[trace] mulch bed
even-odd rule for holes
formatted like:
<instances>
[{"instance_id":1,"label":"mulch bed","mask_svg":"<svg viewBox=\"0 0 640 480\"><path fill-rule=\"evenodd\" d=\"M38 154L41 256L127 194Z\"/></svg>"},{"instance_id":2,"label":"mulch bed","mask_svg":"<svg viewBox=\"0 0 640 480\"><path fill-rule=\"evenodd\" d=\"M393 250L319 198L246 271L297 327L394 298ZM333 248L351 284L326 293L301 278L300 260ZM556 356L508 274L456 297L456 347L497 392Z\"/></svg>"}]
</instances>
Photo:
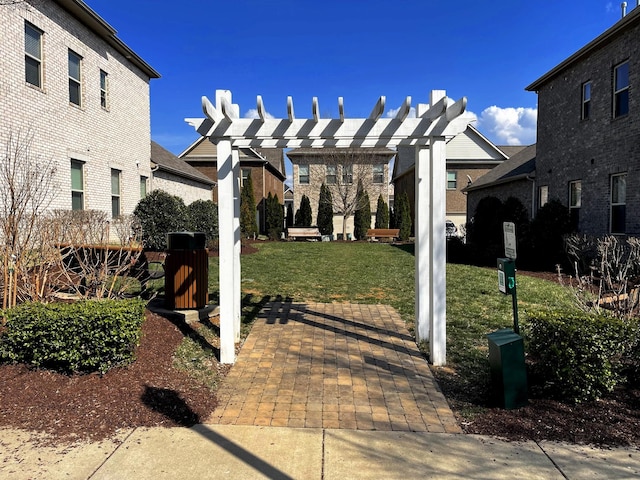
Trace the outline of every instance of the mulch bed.
<instances>
[{"instance_id":1,"label":"mulch bed","mask_svg":"<svg viewBox=\"0 0 640 480\"><path fill-rule=\"evenodd\" d=\"M88 439L93 440L103 439L111 436L120 429L144 426L190 426L203 421L212 413L216 406L216 397L211 391L172 367L172 355L184 336L169 320L147 311L146 318L143 324L141 342L136 352L137 359L131 366L113 369L103 376L96 374L67 376L44 370L33 370L21 365L0 365L0 377L2 381L0 392L0 426L43 432L62 440Z\"/></svg>"}]
</instances>

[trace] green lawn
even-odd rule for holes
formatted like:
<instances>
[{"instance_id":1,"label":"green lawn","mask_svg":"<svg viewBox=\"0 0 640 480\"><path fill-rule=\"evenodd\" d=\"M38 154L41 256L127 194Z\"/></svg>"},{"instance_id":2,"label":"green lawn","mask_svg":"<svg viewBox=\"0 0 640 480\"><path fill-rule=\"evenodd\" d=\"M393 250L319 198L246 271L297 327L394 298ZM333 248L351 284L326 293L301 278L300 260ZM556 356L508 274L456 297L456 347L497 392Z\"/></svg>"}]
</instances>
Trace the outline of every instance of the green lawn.
<instances>
[{"instance_id":1,"label":"green lawn","mask_svg":"<svg viewBox=\"0 0 640 480\"><path fill-rule=\"evenodd\" d=\"M399 246L374 243L312 242L268 242L257 245L258 253L242 256L242 292L246 299L245 308L252 312L244 321L250 320L262 302L278 296L296 301L375 303L388 304L397 309L413 331L415 290L413 245ZM480 404L488 389L487 334L497 329L513 326L511 297L498 292L497 270L452 264L447 264L447 368L435 371L447 396L462 396ZM517 277L520 320L526 323L526 309L571 304L571 296L565 288L554 283L521 275ZM217 258L212 258L210 266L210 288L212 292L218 289Z\"/></svg>"}]
</instances>

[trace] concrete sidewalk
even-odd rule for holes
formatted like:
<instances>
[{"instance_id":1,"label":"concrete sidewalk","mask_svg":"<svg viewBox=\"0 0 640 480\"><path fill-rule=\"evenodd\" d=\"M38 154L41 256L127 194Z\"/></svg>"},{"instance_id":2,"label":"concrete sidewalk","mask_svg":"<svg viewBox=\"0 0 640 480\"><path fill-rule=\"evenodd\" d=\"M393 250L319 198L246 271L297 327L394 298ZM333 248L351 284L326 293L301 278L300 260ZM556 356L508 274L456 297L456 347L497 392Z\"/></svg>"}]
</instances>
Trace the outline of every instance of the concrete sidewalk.
<instances>
[{"instance_id":1,"label":"concrete sidewalk","mask_svg":"<svg viewBox=\"0 0 640 480\"><path fill-rule=\"evenodd\" d=\"M165 428L137 429L122 433L116 441L88 444L34 448L28 435L18 431L0 430L0 478L9 480L38 479L144 480L149 479L321 479L325 480L372 479L548 479L628 479L640 477L640 451L627 449L601 450L587 447L545 442L507 442L481 436L445 433L341 430L333 429L216 425L199 425L192 428Z\"/></svg>"}]
</instances>

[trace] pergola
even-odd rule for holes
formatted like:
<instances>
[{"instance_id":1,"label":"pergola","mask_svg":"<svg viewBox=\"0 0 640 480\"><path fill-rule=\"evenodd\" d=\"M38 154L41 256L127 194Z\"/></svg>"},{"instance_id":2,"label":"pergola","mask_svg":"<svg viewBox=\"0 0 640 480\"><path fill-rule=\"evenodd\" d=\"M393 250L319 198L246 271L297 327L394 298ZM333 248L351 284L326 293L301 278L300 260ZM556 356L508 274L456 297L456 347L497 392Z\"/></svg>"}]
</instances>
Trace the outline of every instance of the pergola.
<instances>
[{"instance_id":1,"label":"pergola","mask_svg":"<svg viewBox=\"0 0 640 480\"><path fill-rule=\"evenodd\" d=\"M407 97L394 118L382 118L386 98L381 96L368 118L345 118L343 97L338 98L339 119L320 119L317 96L312 100L312 119L299 119L295 117L292 97L287 98L287 119L268 118L261 96L257 97L258 119L239 118L239 105L232 103L231 91L217 89L215 107L207 97L202 97L202 107L206 118L186 119L197 131L217 146L219 230L220 340L220 362L235 363L235 344L240 338L241 293L240 242L240 180L239 149L248 147L279 148L309 147L314 148L333 147L342 148L415 146L415 291L415 330L417 342L429 340L431 362L435 365L446 364L446 254L445 223L446 173L446 139L463 132L472 119L466 112L466 96L454 103L442 90L432 90L429 104L417 104L415 117L409 117L412 97Z\"/></svg>"}]
</instances>

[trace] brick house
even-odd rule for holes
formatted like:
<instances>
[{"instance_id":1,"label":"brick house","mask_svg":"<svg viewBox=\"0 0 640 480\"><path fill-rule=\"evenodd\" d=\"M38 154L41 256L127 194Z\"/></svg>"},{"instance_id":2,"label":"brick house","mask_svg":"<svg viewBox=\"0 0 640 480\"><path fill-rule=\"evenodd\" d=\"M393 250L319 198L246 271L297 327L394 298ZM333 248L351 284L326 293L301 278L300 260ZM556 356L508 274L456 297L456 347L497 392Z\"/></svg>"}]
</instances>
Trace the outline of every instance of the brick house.
<instances>
[{"instance_id":1,"label":"brick house","mask_svg":"<svg viewBox=\"0 0 640 480\"><path fill-rule=\"evenodd\" d=\"M447 156L446 165L447 180L446 203L446 217L460 230L467 220L467 199L464 188L506 160L508 156L524 148L519 146L501 147L496 146L474 127L470 125L464 132L448 140L446 147ZM394 167L392 179L395 190L395 198L399 198L400 193L406 192L409 198L412 216L415 220L414 204L415 200L415 167L414 148L399 147Z\"/></svg>"},{"instance_id":2,"label":"brick house","mask_svg":"<svg viewBox=\"0 0 640 480\"><path fill-rule=\"evenodd\" d=\"M316 148L298 148L287 151L287 156L293 164L293 212L299 210L303 194L310 200L314 224L317 217L321 184L325 183L332 191L334 202L334 215L333 219L334 235L339 239L343 234L343 215L336 213L336 197L341 190L346 197L354 197L358 182L360 179L369 197L372 216L372 227L375 222L378 196L382 195L384 201L389 205L389 163L396 152L387 148L368 147L356 149ZM347 220L344 235L348 237L354 233L353 214Z\"/></svg>"},{"instance_id":3,"label":"brick house","mask_svg":"<svg viewBox=\"0 0 640 480\"><path fill-rule=\"evenodd\" d=\"M640 235L640 97L634 93L640 84L640 8L636 7L606 31L528 86L526 90L537 92L538 98L538 116L536 170L537 204L541 204L547 199L557 199L570 208L574 225L581 232L594 235L610 233Z\"/></svg>"},{"instance_id":4,"label":"brick house","mask_svg":"<svg viewBox=\"0 0 640 480\"><path fill-rule=\"evenodd\" d=\"M524 148L464 188L462 192L466 194L468 215L470 220L474 213L480 200L486 197L495 197L504 202L510 197L518 198L527 210L530 219L534 217L537 210L535 180L536 158L536 144Z\"/></svg>"},{"instance_id":5,"label":"brick house","mask_svg":"<svg viewBox=\"0 0 640 480\"><path fill-rule=\"evenodd\" d=\"M244 148L239 150L239 157L241 172L241 186L250 173L252 181L257 209L258 228L265 233L266 227L265 202L269 194L277 195L280 203L284 205L284 182L286 178L284 163L284 154L282 149L262 149ZM217 183L217 147L205 137L201 137L177 156L211 180ZM213 192L213 201L218 204L218 189L214 182Z\"/></svg>"},{"instance_id":6,"label":"brick house","mask_svg":"<svg viewBox=\"0 0 640 480\"><path fill-rule=\"evenodd\" d=\"M0 7L0 50L0 143L31 137L31 153L35 158L51 159L56 166L55 189L57 193L51 204L54 209L93 209L107 211L113 216L132 213L140 197L142 186L151 175L150 158L150 115L149 84L151 79L159 78L159 74L116 36L116 31L81 0L28 1Z\"/></svg>"},{"instance_id":7,"label":"brick house","mask_svg":"<svg viewBox=\"0 0 640 480\"><path fill-rule=\"evenodd\" d=\"M205 175L156 143L151 141L151 168L152 176L148 184L149 191L156 190L163 190L182 199L187 206L197 200L212 200L215 182ZM146 194L146 190L141 192L141 198ZM142 183L141 188L146 187Z\"/></svg>"}]
</instances>

